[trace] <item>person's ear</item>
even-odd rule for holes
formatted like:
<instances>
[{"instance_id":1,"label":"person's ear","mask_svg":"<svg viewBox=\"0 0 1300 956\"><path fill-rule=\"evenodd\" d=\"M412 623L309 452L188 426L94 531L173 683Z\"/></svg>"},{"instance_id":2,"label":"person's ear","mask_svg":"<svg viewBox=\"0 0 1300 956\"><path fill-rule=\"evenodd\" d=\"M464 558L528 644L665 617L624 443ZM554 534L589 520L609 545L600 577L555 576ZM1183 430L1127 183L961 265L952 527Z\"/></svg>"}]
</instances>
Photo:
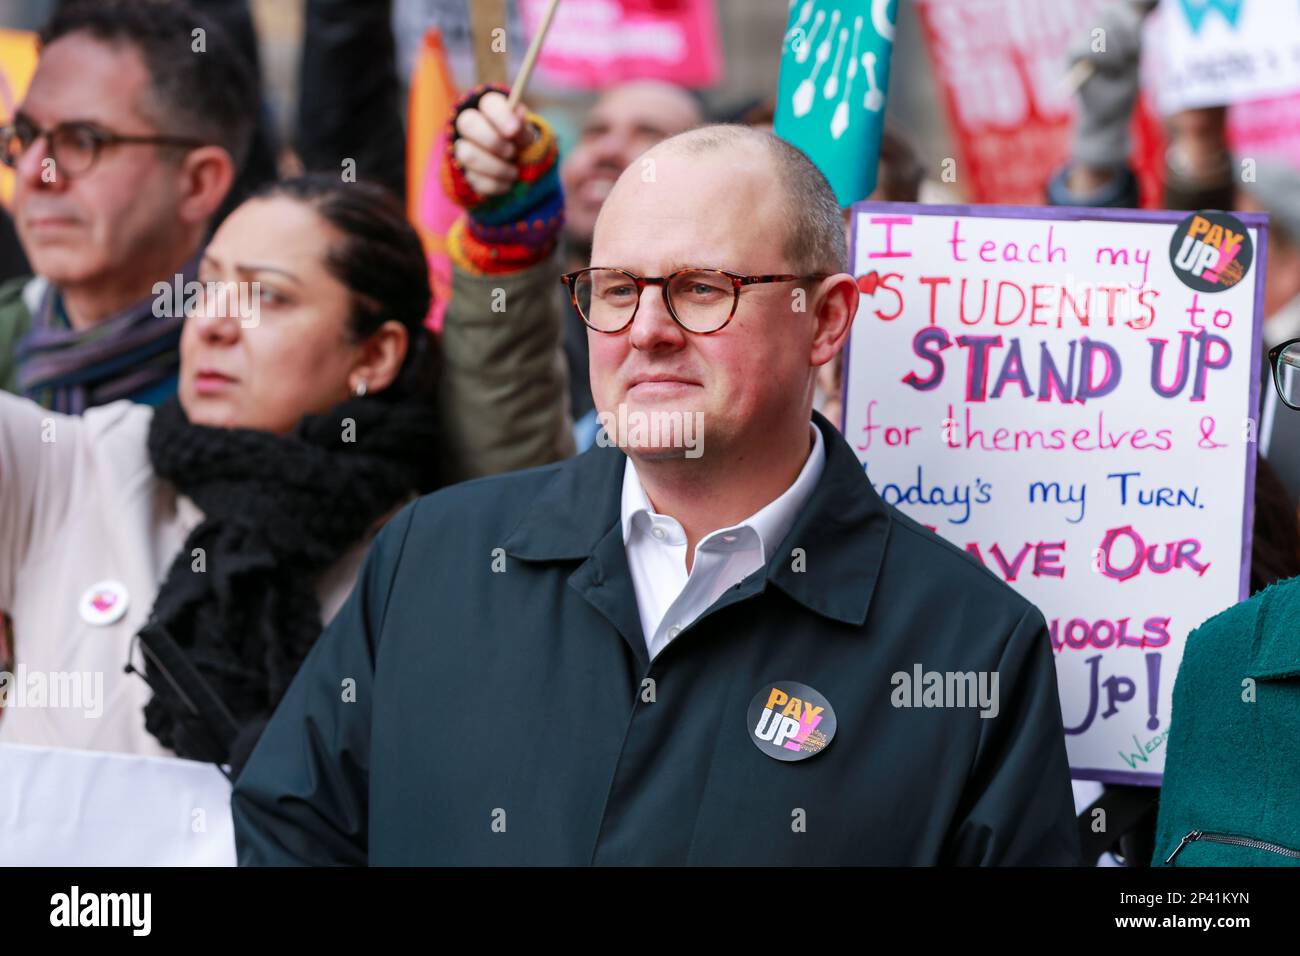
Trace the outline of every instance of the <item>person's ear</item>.
<instances>
[{"instance_id":1,"label":"person's ear","mask_svg":"<svg viewBox=\"0 0 1300 956\"><path fill-rule=\"evenodd\" d=\"M840 273L821 280L819 288L813 297L813 308L816 325L810 355L810 365L821 366L830 361L839 353L849 332L858 307L859 290L854 277L846 273Z\"/></svg>"},{"instance_id":2,"label":"person's ear","mask_svg":"<svg viewBox=\"0 0 1300 956\"><path fill-rule=\"evenodd\" d=\"M349 374L348 383L350 392L355 393L363 382L365 391L372 394L384 390L393 384L402 368L409 345L409 336L406 327L396 320L388 320L361 343L358 358Z\"/></svg>"},{"instance_id":3,"label":"person's ear","mask_svg":"<svg viewBox=\"0 0 1300 956\"><path fill-rule=\"evenodd\" d=\"M207 221L217 212L234 182L236 170L230 154L222 147L209 145L190 150L182 162L178 174L180 181L180 198L178 214L185 223L195 224Z\"/></svg>"}]
</instances>

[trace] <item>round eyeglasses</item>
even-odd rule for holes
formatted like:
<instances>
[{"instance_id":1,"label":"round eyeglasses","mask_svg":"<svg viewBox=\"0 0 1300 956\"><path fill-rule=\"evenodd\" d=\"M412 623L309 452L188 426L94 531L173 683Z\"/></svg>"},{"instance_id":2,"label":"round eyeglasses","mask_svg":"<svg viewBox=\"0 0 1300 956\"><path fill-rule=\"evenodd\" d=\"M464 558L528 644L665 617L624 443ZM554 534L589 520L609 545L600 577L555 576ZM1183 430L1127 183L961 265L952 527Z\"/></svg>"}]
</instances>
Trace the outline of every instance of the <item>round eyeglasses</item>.
<instances>
[{"instance_id":1,"label":"round eyeglasses","mask_svg":"<svg viewBox=\"0 0 1300 956\"><path fill-rule=\"evenodd\" d=\"M1292 410L1300 410L1300 339L1292 339L1272 348L1268 354L1275 389L1283 402Z\"/></svg>"},{"instance_id":2,"label":"round eyeglasses","mask_svg":"<svg viewBox=\"0 0 1300 956\"><path fill-rule=\"evenodd\" d=\"M207 144L195 139L167 136L136 136L113 133L86 122L77 121L58 124L49 129L44 129L19 114L11 124L0 128L0 162L11 168L16 167L20 159L41 136L48 137L50 155L57 171L69 177L81 175L92 169L104 147L120 144L144 144L188 148L196 148Z\"/></svg>"},{"instance_id":3,"label":"round eyeglasses","mask_svg":"<svg viewBox=\"0 0 1300 956\"><path fill-rule=\"evenodd\" d=\"M711 334L724 328L734 316L742 287L764 283L816 280L826 278L828 274L793 275L787 274L749 276L723 270L694 268L679 270L662 277L643 277L622 269L594 267L562 275L561 282L569 289L573 306L584 323L593 330L608 334L618 334L632 325L644 288L649 285L661 285L665 304L673 320L685 330L697 334Z\"/></svg>"}]
</instances>

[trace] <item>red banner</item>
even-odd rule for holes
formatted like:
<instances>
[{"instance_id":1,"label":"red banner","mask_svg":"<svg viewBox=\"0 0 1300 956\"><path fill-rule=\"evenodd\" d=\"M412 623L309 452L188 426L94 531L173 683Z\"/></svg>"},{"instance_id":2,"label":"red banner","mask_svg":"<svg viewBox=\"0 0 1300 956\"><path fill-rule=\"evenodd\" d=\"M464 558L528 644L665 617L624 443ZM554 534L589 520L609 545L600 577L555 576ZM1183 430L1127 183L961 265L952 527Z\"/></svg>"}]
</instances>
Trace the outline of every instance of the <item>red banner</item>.
<instances>
[{"instance_id":1,"label":"red banner","mask_svg":"<svg viewBox=\"0 0 1300 956\"><path fill-rule=\"evenodd\" d=\"M956 182L970 202L1033 205L1044 204L1048 179L1067 161L1076 99L1064 84L1067 48L1073 38L1088 37L1105 0L916 0L924 35L947 112L959 160ZM1159 122L1141 97L1132 124L1133 150L1130 161L1139 179L1142 207L1155 209L1160 205L1163 143Z\"/></svg>"}]
</instances>

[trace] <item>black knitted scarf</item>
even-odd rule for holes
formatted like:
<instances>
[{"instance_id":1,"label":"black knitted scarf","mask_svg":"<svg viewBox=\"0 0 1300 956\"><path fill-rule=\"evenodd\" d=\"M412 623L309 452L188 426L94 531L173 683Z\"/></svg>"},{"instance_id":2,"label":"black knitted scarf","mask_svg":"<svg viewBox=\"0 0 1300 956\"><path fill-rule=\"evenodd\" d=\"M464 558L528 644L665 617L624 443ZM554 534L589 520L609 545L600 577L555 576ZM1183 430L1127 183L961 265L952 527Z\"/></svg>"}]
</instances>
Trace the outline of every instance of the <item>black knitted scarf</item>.
<instances>
[{"instance_id":1,"label":"black knitted scarf","mask_svg":"<svg viewBox=\"0 0 1300 956\"><path fill-rule=\"evenodd\" d=\"M156 408L147 446L155 472L195 502L205 517L190 533L159 590L150 619L140 635L146 651L144 676L155 693L145 709L146 730L182 757L240 765L321 631L321 611L316 592L317 578L366 535L375 522L412 495L437 487L440 450L436 408L423 402L387 402L379 395L347 400L324 414L304 418L290 435L193 425L175 398ZM204 697L224 714L216 727Z\"/></svg>"}]
</instances>

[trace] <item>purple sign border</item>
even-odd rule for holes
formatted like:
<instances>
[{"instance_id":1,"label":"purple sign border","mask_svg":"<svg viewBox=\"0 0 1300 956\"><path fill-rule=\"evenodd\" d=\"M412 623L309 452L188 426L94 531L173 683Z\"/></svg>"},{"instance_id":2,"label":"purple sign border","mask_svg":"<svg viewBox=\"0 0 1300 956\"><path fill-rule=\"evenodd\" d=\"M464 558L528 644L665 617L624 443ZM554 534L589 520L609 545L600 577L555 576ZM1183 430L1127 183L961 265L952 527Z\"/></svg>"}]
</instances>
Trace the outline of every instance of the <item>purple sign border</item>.
<instances>
[{"instance_id":1,"label":"purple sign border","mask_svg":"<svg viewBox=\"0 0 1300 956\"><path fill-rule=\"evenodd\" d=\"M850 207L850 269L855 271L857 262L857 226L859 213L903 213L924 216L958 216L988 219L1012 219L1075 222L1087 220L1176 225L1196 210L1144 210L1066 206L1026 206L959 204L935 204L877 201L861 201ZM1255 287L1252 339L1249 410L1251 419L1258 419L1262 344L1264 278L1267 255L1268 213L1228 212L1246 225L1257 230L1253 263ZM1254 509L1257 441L1246 443L1246 464L1239 602L1248 599ZM1071 779L1130 785L1161 786L1163 774L1093 768L1070 767ZM852 330L844 346L842 367L840 430L843 434L846 424Z\"/></svg>"}]
</instances>

